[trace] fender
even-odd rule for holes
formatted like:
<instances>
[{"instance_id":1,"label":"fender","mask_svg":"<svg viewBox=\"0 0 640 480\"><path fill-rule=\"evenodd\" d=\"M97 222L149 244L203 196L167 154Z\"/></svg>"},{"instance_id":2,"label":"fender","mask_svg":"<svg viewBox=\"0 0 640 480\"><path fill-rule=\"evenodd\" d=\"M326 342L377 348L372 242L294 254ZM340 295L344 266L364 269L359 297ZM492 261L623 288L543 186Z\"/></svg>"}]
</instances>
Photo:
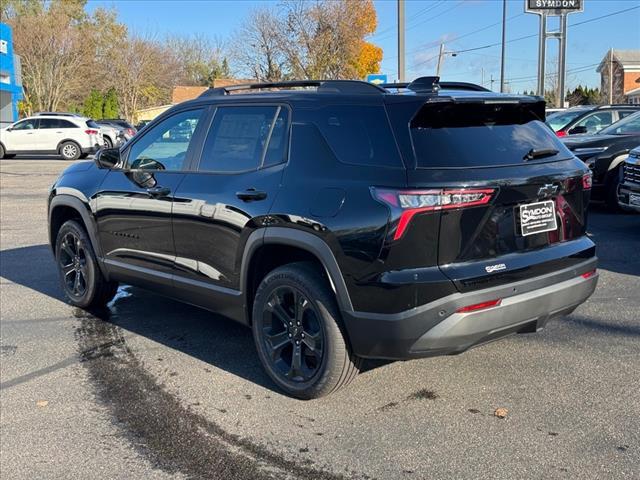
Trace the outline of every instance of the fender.
<instances>
[{"instance_id":1,"label":"fender","mask_svg":"<svg viewBox=\"0 0 640 480\"><path fill-rule=\"evenodd\" d=\"M613 170L619 166L621 164L628 158L628 151L626 152L621 154L615 157L610 164L607 170L608 172Z\"/></svg>"},{"instance_id":2,"label":"fender","mask_svg":"<svg viewBox=\"0 0 640 480\"><path fill-rule=\"evenodd\" d=\"M65 188L65 190L74 190L75 195L70 193L58 194L52 198L49 206L48 219L48 230L50 245L55 256L54 244L55 240L51 234L51 215L55 208L59 206L71 207L79 213L85 226L93 248L97 258L99 267L104 275L109 277L103 264L103 254L98 240L97 227L95 220L90 210L90 206L78 196L85 197L82 193L73 189Z\"/></svg>"},{"instance_id":3,"label":"fender","mask_svg":"<svg viewBox=\"0 0 640 480\"><path fill-rule=\"evenodd\" d=\"M319 259L325 270L336 296L341 311L353 312L353 308L345 282L335 257L328 244L315 235L297 229L281 227L266 227L266 228L254 231L248 238L243 255L240 282L240 287L243 292L247 292L247 280L249 264L254 252L262 245L271 244L290 245L307 251Z\"/></svg>"},{"instance_id":4,"label":"fender","mask_svg":"<svg viewBox=\"0 0 640 480\"><path fill-rule=\"evenodd\" d=\"M83 150L83 148L78 141L72 138L68 138L61 140L58 144L56 148L56 152L59 152L62 144L66 142L71 142L75 144L79 147L82 152Z\"/></svg>"}]
</instances>

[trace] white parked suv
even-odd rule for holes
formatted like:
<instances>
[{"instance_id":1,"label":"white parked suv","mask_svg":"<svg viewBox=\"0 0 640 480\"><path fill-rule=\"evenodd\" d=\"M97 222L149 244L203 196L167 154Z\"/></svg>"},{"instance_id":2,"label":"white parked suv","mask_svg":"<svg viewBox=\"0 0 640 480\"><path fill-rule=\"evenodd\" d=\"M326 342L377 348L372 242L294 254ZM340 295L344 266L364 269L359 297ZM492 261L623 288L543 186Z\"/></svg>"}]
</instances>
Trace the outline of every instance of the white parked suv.
<instances>
[{"instance_id":1,"label":"white parked suv","mask_svg":"<svg viewBox=\"0 0 640 480\"><path fill-rule=\"evenodd\" d=\"M0 158L10 158L18 154L60 154L64 159L71 160L83 158L103 147L103 138L99 126L91 119L72 114L43 113L19 121L0 131Z\"/></svg>"}]
</instances>

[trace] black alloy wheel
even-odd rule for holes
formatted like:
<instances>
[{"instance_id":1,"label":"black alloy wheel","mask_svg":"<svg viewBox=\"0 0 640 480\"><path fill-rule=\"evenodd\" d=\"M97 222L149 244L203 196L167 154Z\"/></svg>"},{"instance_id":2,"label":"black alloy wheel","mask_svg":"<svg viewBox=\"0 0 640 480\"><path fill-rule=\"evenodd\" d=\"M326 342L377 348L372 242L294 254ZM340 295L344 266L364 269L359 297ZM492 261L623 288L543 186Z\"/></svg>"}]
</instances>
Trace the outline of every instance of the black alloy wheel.
<instances>
[{"instance_id":1,"label":"black alloy wheel","mask_svg":"<svg viewBox=\"0 0 640 480\"><path fill-rule=\"evenodd\" d=\"M309 382L318 372L322 363L324 344L324 336L320 321L320 315L316 308L299 289L289 286L281 286L273 291L266 305L263 316L263 341L272 363L274 369L288 380L296 382Z\"/></svg>"},{"instance_id":2,"label":"black alloy wheel","mask_svg":"<svg viewBox=\"0 0 640 480\"><path fill-rule=\"evenodd\" d=\"M63 236L60 251L58 262L63 276L63 283L68 294L73 297L81 298L86 292L87 286L91 280L87 264L87 256L86 251L79 237L72 232L68 232Z\"/></svg>"},{"instance_id":3,"label":"black alloy wheel","mask_svg":"<svg viewBox=\"0 0 640 480\"><path fill-rule=\"evenodd\" d=\"M350 348L335 294L320 266L311 262L297 262L275 268L262 279L255 295L252 312L252 328L258 355L265 370L275 384L291 396L302 399L313 399L327 395L351 382L359 372L362 361Z\"/></svg>"}]
</instances>

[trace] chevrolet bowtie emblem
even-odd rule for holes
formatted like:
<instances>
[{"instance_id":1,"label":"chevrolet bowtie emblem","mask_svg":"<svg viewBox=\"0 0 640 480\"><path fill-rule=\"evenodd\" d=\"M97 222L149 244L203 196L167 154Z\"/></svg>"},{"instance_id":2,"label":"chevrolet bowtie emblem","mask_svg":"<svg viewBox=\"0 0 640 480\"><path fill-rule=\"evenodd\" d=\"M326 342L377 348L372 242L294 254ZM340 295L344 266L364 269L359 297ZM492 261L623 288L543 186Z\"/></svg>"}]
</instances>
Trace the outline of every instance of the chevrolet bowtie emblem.
<instances>
[{"instance_id":1,"label":"chevrolet bowtie emblem","mask_svg":"<svg viewBox=\"0 0 640 480\"><path fill-rule=\"evenodd\" d=\"M557 193L558 189L558 186L553 184L544 184L538 191L538 197L543 198L545 198L550 197Z\"/></svg>"}]
</instances>

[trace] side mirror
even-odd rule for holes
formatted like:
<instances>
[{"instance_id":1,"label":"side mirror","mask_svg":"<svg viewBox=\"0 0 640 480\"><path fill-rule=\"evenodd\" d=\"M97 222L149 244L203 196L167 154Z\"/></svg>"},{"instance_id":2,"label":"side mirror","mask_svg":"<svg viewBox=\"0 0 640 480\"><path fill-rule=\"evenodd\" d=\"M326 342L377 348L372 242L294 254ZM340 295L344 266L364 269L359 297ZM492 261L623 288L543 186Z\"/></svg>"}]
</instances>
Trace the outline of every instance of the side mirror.
<instances>
[{"instance_id":1,"label":"side mirror","mask_svg":"<svg viewBox=\"0 0 640 480\"><path fill-rule=\"evenodd\" d=\"M12 127L8 127L4 130L7 132L11 132L13 129Z\"/></svg>"},{"instance_id":2,"label":"side mirror","mask_svg":"<svg viewBox=\"0 0 640 480\"><path fill-rule=\"evenodd\" d=\"M102 149L97 152L94 157L94 161L99 169L111 169L118 165L121 159L120 154L120 150L117 148L113 148L109 149Z\"/></svg>"},{"instance_id":3,"label":"side mirror","mask_svg":"<svg viewBox=\"0 0 640 480\"><path fill-rule=\"evenodd\" d=\"M569 130L569 134L584 134L588 132L586 126L577 126Z\"/></svg>"}]
</instances>

